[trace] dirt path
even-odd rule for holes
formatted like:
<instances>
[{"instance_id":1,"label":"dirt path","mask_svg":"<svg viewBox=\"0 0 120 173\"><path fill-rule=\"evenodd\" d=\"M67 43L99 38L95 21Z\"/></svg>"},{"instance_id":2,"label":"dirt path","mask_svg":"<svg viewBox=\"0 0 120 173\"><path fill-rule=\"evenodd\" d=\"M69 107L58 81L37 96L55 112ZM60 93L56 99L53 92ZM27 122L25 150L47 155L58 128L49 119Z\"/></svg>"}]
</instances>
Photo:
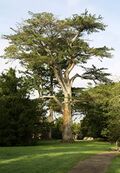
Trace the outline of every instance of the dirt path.
<instances>
[{"instance_id":1,"label":"dirt path","mask_svg":"<svg viewBox=\"0 0 120 173\"><path fill-rule=\"evenodd\" d=\"M93 156L90 157L90 158L83 161L81 161L68 173L105 173L112 160L117 154L116 152L111 152L107 153L108 152L100 154Z\"/></svg>"}]
</instances>

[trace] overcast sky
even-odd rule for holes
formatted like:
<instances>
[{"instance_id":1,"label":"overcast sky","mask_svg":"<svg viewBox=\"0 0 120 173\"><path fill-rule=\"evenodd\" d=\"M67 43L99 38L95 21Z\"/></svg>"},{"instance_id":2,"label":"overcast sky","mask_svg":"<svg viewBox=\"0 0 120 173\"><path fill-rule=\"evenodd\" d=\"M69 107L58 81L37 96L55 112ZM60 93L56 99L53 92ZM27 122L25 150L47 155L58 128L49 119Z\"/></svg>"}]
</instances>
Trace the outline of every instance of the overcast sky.
<instances>
[{"instance_id":1,"label":"overcast sky","mask_svg":"<svg viewBox=\"0 0 120 173\"><path fill-rule=\"evenodd\" d=\"M112 74L114 76L119 77L120 75L120 62L119 58L120 54L120 1L118 0L114 1L112 0L106 1L108 0L98 0L100 1L92 0L0 0L0 35L6 34L10 34L11 32L10 27L14 28L17 22L22 22L22 20L28 18L28 11L37 12L41 12L45 11L47 12L51 12L55 14L59 17L67 17L72 15L73 14L78 14L82 13L87 8L90 13L94 13L98 15L101 15L105 18L103 19L104 23L108 25L105 32L103 32L96 34L91 37L92 43L93 45L98 46L102 46L107 45L108 47L112 47L115 49L113 53L113 58L109 60L104 60L103 63L97 61L98 65L98 66L102 66L107 67ZM2 54L4 49L7 44L6 40L0 39L0 54ZM1 59L0 60L0 73L10 65L5 65L5 61Z\"/></svg>"}]
</instances>

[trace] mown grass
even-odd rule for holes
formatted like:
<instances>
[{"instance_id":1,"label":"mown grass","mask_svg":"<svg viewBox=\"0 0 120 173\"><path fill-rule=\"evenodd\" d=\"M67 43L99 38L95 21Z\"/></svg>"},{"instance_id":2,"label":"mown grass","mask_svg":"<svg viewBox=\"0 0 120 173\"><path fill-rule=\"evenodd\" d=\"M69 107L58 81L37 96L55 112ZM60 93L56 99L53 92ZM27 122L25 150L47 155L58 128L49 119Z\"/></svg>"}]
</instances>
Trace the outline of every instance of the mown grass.
<instances>
[{"instance_id":1,"label":"mown grass","mask_svg":"<svg viewBox=\"0 0 120 173\"><path fill-rule=\"evenodd\" d=\"M117 156L119 157L114 158L111 165L110 166L107 173L120 173L120 155Z\"/></svg>"},{"instance_id":2,"label":"mown grass","mask_svg":"<svg viewBox=\"0 0 120 173\"><path fill-rule=\"evenodd\" d=\"M70 144L66 144L58 142L48 143L42 143L38 146L18 147L0 147L0 173L67 173L75 164L81 160L85 159L94 154L100 153L101 152L108 151L111 146L109 143L101 142L86 142L82 141L84 142L78 142Z\"/></svg>"}]
</instances>

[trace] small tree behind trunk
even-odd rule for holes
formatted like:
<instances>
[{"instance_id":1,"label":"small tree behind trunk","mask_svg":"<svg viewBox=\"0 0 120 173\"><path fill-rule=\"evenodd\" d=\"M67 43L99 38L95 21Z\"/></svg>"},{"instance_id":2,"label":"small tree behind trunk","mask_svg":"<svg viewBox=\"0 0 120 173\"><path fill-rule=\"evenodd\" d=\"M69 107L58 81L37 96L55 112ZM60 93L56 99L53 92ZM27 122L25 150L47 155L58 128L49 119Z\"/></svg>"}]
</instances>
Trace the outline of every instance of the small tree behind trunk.
<instances>
[{"instance_id":1,"label":"small tree behind trunk","mask_svg":"<svg viewBox=\"0 0 120 173\"><path fill-rule=\"evenodd\" d=\"M52 129L51 125L54 120L53 119L53 111L52 107L50 107L49 112L48 121L50 124L49 130L48 137L51 141L52 138Z\"/></svg>"}]
</instances>

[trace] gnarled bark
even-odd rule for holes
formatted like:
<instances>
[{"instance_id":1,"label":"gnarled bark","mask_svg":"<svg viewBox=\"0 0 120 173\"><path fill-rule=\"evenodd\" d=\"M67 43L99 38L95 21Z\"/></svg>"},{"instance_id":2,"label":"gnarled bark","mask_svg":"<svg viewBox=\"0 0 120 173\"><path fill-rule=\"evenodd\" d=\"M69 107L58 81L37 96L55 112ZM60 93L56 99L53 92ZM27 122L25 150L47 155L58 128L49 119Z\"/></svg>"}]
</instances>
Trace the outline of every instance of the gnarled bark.
<instances>
[{"instance_id":1,"label":"gnarled bark","mask_svg":"<svg viewBox=\"0 0 120 173\"><path fill-rule=\"evenodd\" d=\"M65 142L69 142L73 140L72 129L71 130L72 122L71 107L70 98L69 97L65 97L64 99L63 108L63 141Z\"/></svg>"}]
</instances>

